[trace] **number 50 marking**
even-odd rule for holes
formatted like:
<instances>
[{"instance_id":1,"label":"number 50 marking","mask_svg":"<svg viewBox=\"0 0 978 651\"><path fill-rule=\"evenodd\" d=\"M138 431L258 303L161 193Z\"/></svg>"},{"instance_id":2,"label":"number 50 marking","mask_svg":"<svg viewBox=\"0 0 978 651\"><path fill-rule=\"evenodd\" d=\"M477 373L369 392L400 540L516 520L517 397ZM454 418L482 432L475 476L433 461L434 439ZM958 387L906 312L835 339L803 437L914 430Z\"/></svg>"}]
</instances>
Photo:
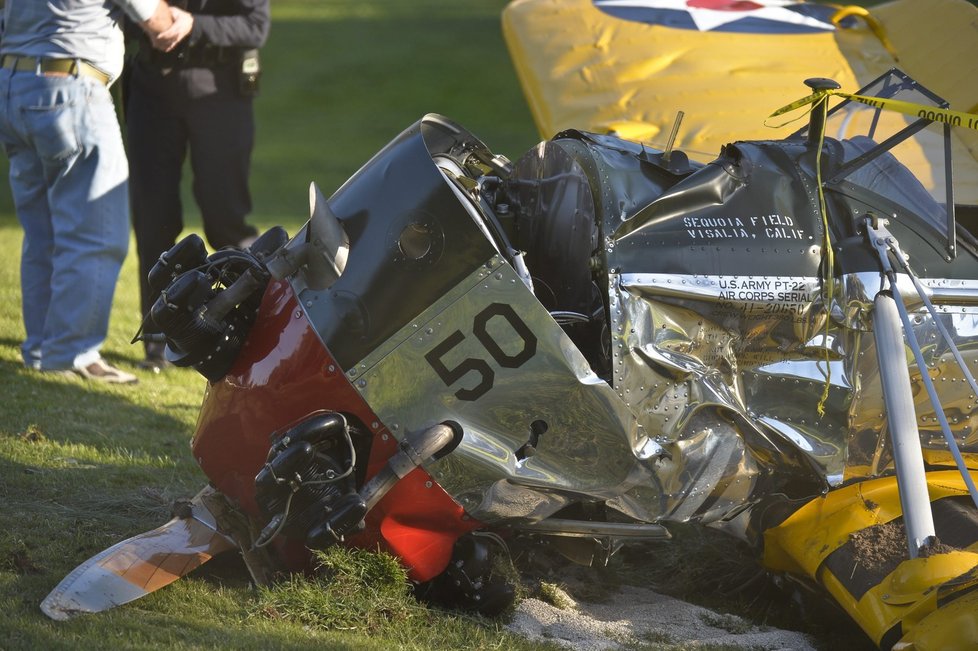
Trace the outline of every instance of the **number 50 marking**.
<instances>
[{"instance_id":1,"label":"number 50 marking","mask_svg":"<svg viewBox=\"0 0 978 651\"><path fill-rule=\"evenodd\" d=\"M490 357L501 367L515 369L521 366L536 354L537 338L509 304L493 303L474 316L472 328L473 333ZM426 354L425 358L446 386L450 387L469 373L476 372L480 381L472 388L461 388L453 394L460 400L474 401L480 398L493 387L495 375L493 369L486 360L479 358L466 358L452 368L448 368L442 360L445 355L461 343L465 338L461 331L456 330ZM488 331L487 325L494 317L500 317L507 321L511 329L523 342L522 348L518 353L511 355L504 350Z\"/></svg>"}]
</instances>

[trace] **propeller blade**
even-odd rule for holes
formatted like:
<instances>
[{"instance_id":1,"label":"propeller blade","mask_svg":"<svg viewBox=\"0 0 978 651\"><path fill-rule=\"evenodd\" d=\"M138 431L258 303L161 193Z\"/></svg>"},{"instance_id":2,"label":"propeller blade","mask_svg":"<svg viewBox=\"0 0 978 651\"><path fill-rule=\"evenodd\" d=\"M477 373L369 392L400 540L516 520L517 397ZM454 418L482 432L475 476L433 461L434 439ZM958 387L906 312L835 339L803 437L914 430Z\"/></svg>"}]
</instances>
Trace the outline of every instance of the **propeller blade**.
<instances>
[{"instance_id":1,"label":"propeller blade","mask_svg":"<svg viewBox=\"0 0 978 651\"><path fill-rule=\"evenodd\" d=\"M169 584L187 574L219 553L237 547L231 538L219 532L214 516L204 505L201 498L205 492L214 489L206 488L191 499L189 517L175 517L159 528L138 535L121 542L99 553L81 564L65 577L41 603L41 610L53 620L66 620L79 614L100 612L133 601Z\"/></svg>"}]
</instances>

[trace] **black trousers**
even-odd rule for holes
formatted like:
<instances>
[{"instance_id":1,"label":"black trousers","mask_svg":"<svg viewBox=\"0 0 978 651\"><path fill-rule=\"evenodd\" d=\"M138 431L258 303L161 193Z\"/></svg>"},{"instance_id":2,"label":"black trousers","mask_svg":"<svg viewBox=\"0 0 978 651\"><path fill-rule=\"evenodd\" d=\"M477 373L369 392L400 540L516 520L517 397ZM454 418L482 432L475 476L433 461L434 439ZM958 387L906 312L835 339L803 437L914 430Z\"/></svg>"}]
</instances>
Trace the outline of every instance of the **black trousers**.
<instances>
[{"instance_id":1,"label":"black trousers","mask_svg":"<svg viewBox=\"0 0 978 651\"><path fill-rule=\"evenodd\" d=\"M141 62L135 62L127 87L125 116L128 144L131 207L138 254L142 312L146 315L157 297L148 286L147 275L162 254L174 245L184 226L180 186L183 167L189 151L193 196L201 213L206 240L213 249L237 245L258 232L245 221L252 207L248 181L255 129L252 98L239 95L236 86L236 73L234 68L177 70L165 74Z\"/></svg>"}]
</instances>

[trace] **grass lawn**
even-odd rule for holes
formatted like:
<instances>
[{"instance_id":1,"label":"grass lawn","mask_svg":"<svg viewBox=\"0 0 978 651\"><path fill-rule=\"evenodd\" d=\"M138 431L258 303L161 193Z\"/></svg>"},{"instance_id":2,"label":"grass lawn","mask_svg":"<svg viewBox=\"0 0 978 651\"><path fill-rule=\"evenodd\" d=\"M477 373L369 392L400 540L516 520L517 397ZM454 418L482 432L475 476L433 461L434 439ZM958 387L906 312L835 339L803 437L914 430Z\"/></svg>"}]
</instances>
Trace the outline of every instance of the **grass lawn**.
<instances>
[{"instance_id":1,"label":"grass lawn","mask_svg":"<svg viewBox=\"0 0 978 651\"><path fill-rule=\"evenodd\" d=\"M129 536L157 527L168 519L171 500L192 495L207 481L190 455L189 444L205 382L196 372L181 369L158 376L142 372L137 387L104 387L70 378L43 377L22 369L18 348L24 334L20 316L19 257L21 235L5 180L0 187L0 475L0 649L269 648L511 648L515 645L493 626L415 609L386 631L338 630L263 613L263 599L247 587L243 570L216 559L199 572L125 608L64 623L51 622L38 609L39 602L77 563ZM308 217L308 183L315 180L328 195L384 144L427 112L440 112L469 127L497 151L515 158L538 140L499 32L502 1L454 2L435 0L274 0L272 34L263 54L262 92L256 103L258 131L253 165L254 221L261 229L280 223L292 234ZM142 349L128 344L139 324L135 256L132 248L119 281L105 356L115 364L132 369ZM186 191L187 229L199 230L199 215ZM6 179L6 159L1 160L0 175Z\"/></svg>"}]
</instances>

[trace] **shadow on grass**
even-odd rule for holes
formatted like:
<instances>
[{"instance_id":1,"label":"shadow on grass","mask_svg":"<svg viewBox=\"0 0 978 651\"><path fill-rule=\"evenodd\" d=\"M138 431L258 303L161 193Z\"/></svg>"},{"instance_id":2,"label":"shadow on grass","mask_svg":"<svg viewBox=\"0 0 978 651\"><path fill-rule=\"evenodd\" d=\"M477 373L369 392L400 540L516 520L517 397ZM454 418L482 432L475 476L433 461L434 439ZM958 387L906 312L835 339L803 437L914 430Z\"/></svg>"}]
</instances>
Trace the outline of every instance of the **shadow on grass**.
<instances>
[{"instance_id":1,"label":"shadow on grass","mask_svg":"<svg viewBox=\"0 0 978 651\"><path fill-rule=\"evenodd\" d=\"M89 445L101 450L127 449L134 454L167 455L175 451L184 452L191 433L190 426L200 403L170 402L165 394L161 399L153 395L167 389L166 383L149 381L134 385L111 385L88 381L73 375L46 374L27 369L19 362L0 360L0 391L4 396L4 409L0 411L0 433L24 433L29 427L37 430L48 440L60 443ZM18 350L21 342L9 337L0 337L0 346ZM182 387L174 393L174 400L186 399L186 388ZM126 362L107 352L106 359L113 363ZM168 408L182 413L182 419L168 413Z\"/></svg>"},{"instance_id":2,"label":"shadow on grass","mask_svg":"<svg viewBox=\"0 0 978 651\"><path fill-rule=\"evenodd\" d=\"M0 412L0 520L5 524L0 533L0 603L23 596L44 597L37 590L50 589L73 567L95 553L133 534L152 529L169 519L169 505L175 498L191 496L206 480L193 461L189 448L189 426L185 419L173 417L157 401L141 398L143 405L133 398L142 385L119 387L96 385L77 377L49 376L24 368L19 362L0 360L0 392L4 397L4 407ZM18 342L0 338L0 346L16 347Z\"/></svg>"},{"instance_id":3,"label":"shadow on grass","mask_svg":"<svg viewBox=\"0 0 978 651\"><path fill-rule=\"evenodd\" d=\"M165 404L154 403L143 405L138 402L148 398L134 394L144 389L142 384L117 386L97 384L76 376L48 375L26 369L19 363L0 360L0 391L4 396L4 409L0 411L0 433L21 434L32 428L49 441L64 445L81 444L104 452L126 450L130 455L163 456L179 451L188 461L187 442L191 433L186 422L167 414ZM173 405L181 410L196 409L196 405ZM0 345L8 345L10 340L0 340Z\"/></svg>"}]
</instances>

